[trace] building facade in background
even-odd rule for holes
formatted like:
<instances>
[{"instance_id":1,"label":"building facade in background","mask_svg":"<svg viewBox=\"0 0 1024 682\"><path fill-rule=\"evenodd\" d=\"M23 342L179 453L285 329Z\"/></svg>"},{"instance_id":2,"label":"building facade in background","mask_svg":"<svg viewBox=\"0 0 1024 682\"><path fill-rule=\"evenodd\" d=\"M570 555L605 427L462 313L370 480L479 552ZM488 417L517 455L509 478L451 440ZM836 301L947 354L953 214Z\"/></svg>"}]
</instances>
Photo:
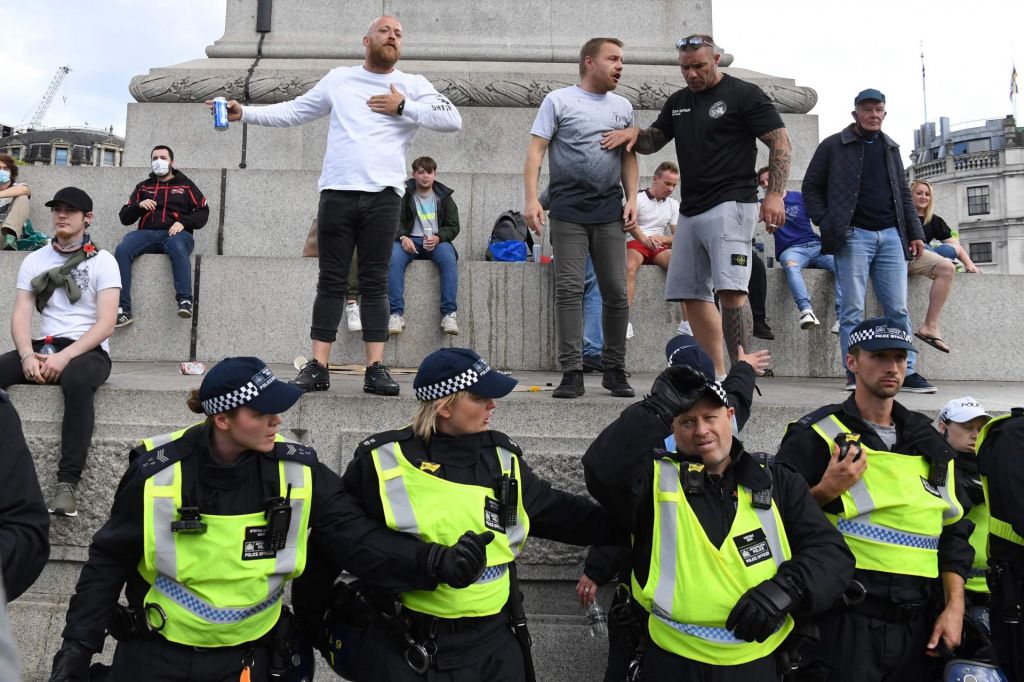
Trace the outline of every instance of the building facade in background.
<instances>
[{"instance_id":1,"label":"building facade in background","mask_svg":"<svg viewBox=\"0 0 1024 682\"><path fill-rule=\"evenodd\" d=\"M84 166L121 167L125 139L113 134L111 129L99 129L74 127L41 129L11 134L0 138L0 153L7 154L28 165L43 166Z\"/></svg>"}]
</instances>

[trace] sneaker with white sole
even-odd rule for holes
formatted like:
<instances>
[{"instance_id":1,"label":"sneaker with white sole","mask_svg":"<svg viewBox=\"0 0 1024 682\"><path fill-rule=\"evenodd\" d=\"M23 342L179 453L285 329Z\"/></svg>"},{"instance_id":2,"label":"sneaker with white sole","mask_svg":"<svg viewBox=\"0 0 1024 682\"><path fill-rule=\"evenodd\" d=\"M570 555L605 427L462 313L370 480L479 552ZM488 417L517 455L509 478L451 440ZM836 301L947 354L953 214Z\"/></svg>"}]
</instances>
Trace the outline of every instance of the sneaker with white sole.
<instances>
[{"instance_id":1,"label":"sneaker with white sole","mask_svg":"<svg viewBox=\"0 0 1024 682\"><path fill-rule=\"evenodd\" d=\"M443 316L441 320L440 326L443 332L449 335L453 335L454 336L459 334L459 329L457 321L456 313L452 312Z\"/></svg>"},{"instance_id":2,"label":"sneaker with white sole","mask_svg":"<svg viewBox=\"0 0 1024 682\"><path fill-rule=\"evenodd\" d=\"M190 319L193 315L193 302L190 300L183 300L178 302L177 316L183 319Z\"/></svg>"},{"instance_id":3,"label":"sneaker with white sole","mask_svg":"<svg viewBox=\"0 0 1024 682\"><path fill-rule=\"evenodd\" d=\"M134 321L131 313L125 311L121 308L119 308L115 323L115 328L122 328L128 326Z\"/></svg>"},{"instance_id":4,"label":"sneaker with white sole","mask_svg":"<svg viewBox=\"0 0 1024 682\"><path fill-rule=\"evenodd\" d=\"M677 334L684 334L692 336L693 334L690 324L687 320L682 320L679 325L677 329Z\"/></svg>"},{"instance_id":5,"label":"sneaker with white sole","mask_svg":"<svg viewBox=\"0 0 1024 682\"><path fill-rule=\"evenodd\" d=\"M634 329L632 324L628 321L627 328L625 338L628 339L632 339L634 336Z\"/></svg>"},{"instance_id":6,"label":"sneaker with white sole","mask_svg":"<svg viewBox=\"0 0 1024 682\"><path fill-rule=\"evenodd\" d=\"M840 324L839 320L836 320L832 326L830 330L832 334L839 335L840 331Z\"/></svg>"},{"instance_id":7,"label":"sneaker with white sole","mask_svg":"<svg viewBox=\"0 0 1024 682\"><path fill-rule=\"evenodd\" d=\"M802 330L806 330L820 325L819 321L811 309L807 309L800 311L799 325Z\"/></svg>"},{"instance_id":8,"label":"sneaker with white sole","mask_svg":"<svg viewBox=\"0 0 1024 682\"><path fill-rule=\"evenodd\" d=\"M405 325L404 316L397 314L390 314L388 330L390 335L396 335L400 334L404 331Z\"/></svg>"},{"instance_id":9,"label":"sneaker with white sole","mask_svg":"<svg viewBox=\"0 0 1024 682\"><path fill-rule=\"evenodd\" d=\"M68 482L58 482L55 487L54 494L48 505L48 510L50 514L74 517L78 515L76 496L76 484Z\"/></svg>"},{"instance_id":10,"label":"sneaker with white sole","mask_svg":"<svg viewBox=\"0 0 1024 682\"><path fill-rule=\"evenodd\" d=\"M345 314L348 330L351 332L357 332L362 330L359 304L355 301L347 303L345 310Z\"/></svg>"},{"instance_id":11,"label":"sneaker with white sole","mask_svg":"<svg viewBox=\"0 0 1024 682\"><path fill-rule=\"evenodd\" d=\"M905 375L900 391L904 392L915 393L928 394L937 392L937 388L931 384L923 377L917 373Z\"/></svg>"}]
</instances>

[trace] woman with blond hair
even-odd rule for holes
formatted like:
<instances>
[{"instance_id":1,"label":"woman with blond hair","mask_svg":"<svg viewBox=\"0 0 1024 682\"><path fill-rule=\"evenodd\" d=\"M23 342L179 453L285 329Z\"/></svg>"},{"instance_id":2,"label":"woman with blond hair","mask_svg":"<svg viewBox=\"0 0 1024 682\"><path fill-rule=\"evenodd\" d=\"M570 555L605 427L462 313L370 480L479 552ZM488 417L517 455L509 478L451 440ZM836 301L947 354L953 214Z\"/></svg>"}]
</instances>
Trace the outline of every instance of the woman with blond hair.
<instances>
[{"instance_id":1,"label":"woman with blond hair","mask_svg":"<svg viewBox=\"0 0 1024 682\"><path fill-rule=\"evenodd\" d=\"M922 180L916 180L911 186L911 192L916 209L924 230L926 247L951 260L958 259L962 262L967 272L981 273L944 219L933 212L934 206L933 186L929 182ZM931 242L936 239L942 242L939 246L931 246Z\"/></svg>"}]
</instances>

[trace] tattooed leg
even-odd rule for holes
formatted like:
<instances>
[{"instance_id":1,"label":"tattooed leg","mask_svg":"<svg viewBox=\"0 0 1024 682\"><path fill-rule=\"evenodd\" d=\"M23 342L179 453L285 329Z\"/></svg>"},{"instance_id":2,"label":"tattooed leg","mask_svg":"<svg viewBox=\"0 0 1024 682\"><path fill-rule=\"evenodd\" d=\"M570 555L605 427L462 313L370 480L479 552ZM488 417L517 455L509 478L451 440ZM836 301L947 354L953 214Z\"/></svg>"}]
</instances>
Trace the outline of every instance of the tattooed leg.
<instances>
[{"instance_id":1,"label":"tattooed leg","mask_svg":"<svg viewBox=\"0 0 1024 682\"><path fill-rule=\"evenodd\" d=\"M722 315L723 334L730 361L733 365L738 361L737 348L742 345L745 351L749 351L752 328L752 314L749 304L745 303L737 308L727 308L723 306Z\"/></svg>"}]
</instances>

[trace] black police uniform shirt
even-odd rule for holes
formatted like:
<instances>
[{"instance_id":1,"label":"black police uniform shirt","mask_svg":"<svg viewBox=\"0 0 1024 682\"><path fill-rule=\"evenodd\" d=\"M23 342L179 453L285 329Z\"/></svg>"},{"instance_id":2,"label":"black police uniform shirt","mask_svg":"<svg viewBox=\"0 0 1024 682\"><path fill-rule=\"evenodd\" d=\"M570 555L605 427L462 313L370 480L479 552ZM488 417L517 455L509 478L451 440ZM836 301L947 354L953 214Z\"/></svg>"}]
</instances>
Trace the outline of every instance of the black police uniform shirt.
<instances>
[{"instance_id":1,"label":"black police uniform shirt","mask_svg":"<svg viewBox=\"0 0 1024 682\"><path fill-rule=\"evenodd\" d=\"M94 536L70 605L63 638L81 641L98 650L102 646L106 623L124 585L129 606L139 607L150 586L138 572L137 565L143 553L143 492L147 475L145 450L133 450L133 460L119 483L109 518ZM341 522L341 485L339 477L316 459L311 449L301 448L308 455L303 463L312 464L313 495L309 523L312 538L321 537L318 547L331 554L334 561L353 571L368 570L381 582L406 589L425 586L419 566L425 563L425 544L375 524ZM214 460L209 447L210 428L203 424L190 429L173 445L181 456L183 501L186 506L198 506L202 514L239 515L265 510L267 498L279 496L277 460L272 455L247 451L232 465L223 465ZM356 552L356 540L380 539L360 544Z\"/></svg>"},{"instance_id":2,"label":"black police uniform shirt","mask_svg":"<svg viewBox=\"0 0 1024 682\"><path fill-rule=\"evenodd\" d=\"M821 436L810 427L828 414L835 414L852 432L861 434L862 442L869 448L881 450L887 449L872 427L861 416L852 393L843 404L826 406L789 425L778 452L777 461L803 476L811 489L820 482L831 459L831 450ZM955 495L964 508L964 517L955 523L944 527L939 539L938 554L939 572L954 572L966 578L972 566L974 551L968 541L974 524L965 517L971 506L970 499L961 480L956 476ZM894 401L892 415L897 430L897 442L890 451L911 455L934 452L941 455L948 447L926 416L908 409ZM854 577L862 583L870 594L898 603L924 601L930 597L932 581L922 577L857 569ZM838 498L821 507L826 513L842 512L842 502Z\"/></svg>"},{"instance_id":3,"label":"black police uniform shirt","mask_svg":"<svg viewBox=\"0 0 1024 682\"><path fill-rule=\"evenodd\" d=\"M685 87L670 96L652 127L661 131L670 139L674 138L680 171L680 213L686 216L695 216L726 201L753 203L757 201L757 179L755 172L758 138L784 126L781 116L761 89L753 84L723 73L722 79L710 89L696 93Z\"/></svg>"},{"instance_id":4,"label":"black police uniform shirt","mask_svg":"<svg viewBox=\"0 0 1024 682\"><path fill-rule=\"evenodd\" d=\"M791 548L792 558L780 565L779 578L789 578L804 588L803 608L818 612L827 607L842 593L853 574L853 558L842 537L820 511L800 477L782 467L775 466L771 477L744 449L741 442L734 438L730 455L732 461L720 477L703 471L700 495L684 493L710 542L718 547L725 543L735 517L737 484L760 490L771 484L773 500L779 510ZM596 438L582 458L588 490L633 537L632 568L642 586L647 581L653 537L653 459L670 431L657 415L641 401L630 406ZM700 462L699 458L676 455L682 461Z\"/></svg>"},{"instance_id":5,"label":"black police uniform shirt","mask_svg":"<svg viewBox=\"0 0 1024 682\"><path fill-rule=\"evenodd\" d=\"M1016 533L1024 535L1024 507L1021 503L1021 492L1024 488L1024 460L1020 456L1020 444L1024 442L1024 417L1011 417L995 425L987 434L978 458L979 473L987 478L989 488L990 516L1010 523ZM1024 582L1024 547L995 536L989 535L989 560L1009 562L1017 580Z\"/></svg>"}]
</instances>

